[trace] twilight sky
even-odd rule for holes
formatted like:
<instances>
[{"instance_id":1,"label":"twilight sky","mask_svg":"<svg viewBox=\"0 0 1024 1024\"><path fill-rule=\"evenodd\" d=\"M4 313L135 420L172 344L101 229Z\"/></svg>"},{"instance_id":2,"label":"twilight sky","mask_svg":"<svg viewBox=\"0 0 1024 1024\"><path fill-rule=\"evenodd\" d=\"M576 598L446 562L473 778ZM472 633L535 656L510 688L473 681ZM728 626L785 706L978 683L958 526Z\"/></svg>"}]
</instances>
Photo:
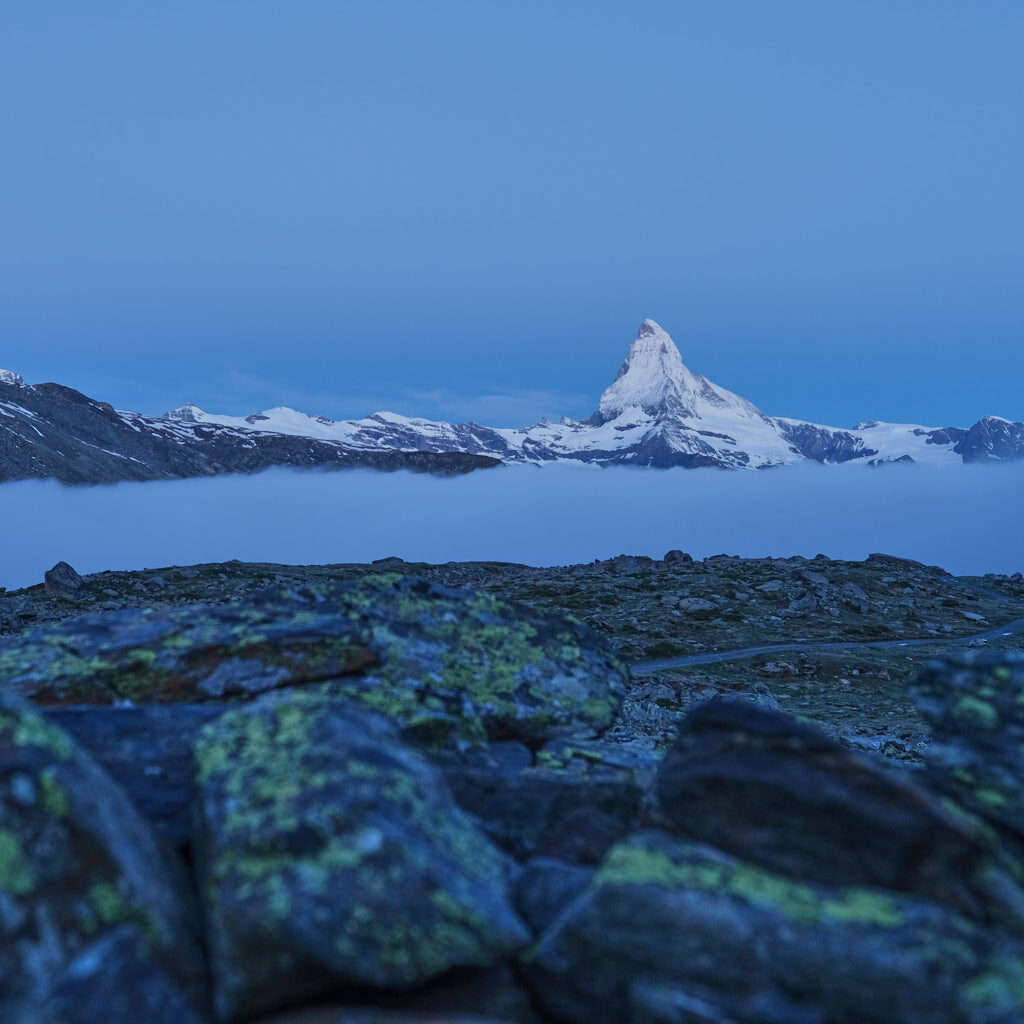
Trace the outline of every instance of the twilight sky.
<instances>
[{"instance_id":1,"label":"twilight sky","mask_svg":"<svg viewBox=\"0 0 1024 1024\"><path fill-rule=\"evenodd\" d=\"M36 381L59 380L120 406L156 413L189 400L231 414L282 403L340 418L381 409L518 426L548 415L591 413L645 316L657 319L675 338L688 365L773 413L844 425L872 418L967 425L987 412L1024 420L1024 5L1018 0L830 0L636 0L632 4L581 0L300 0L208 0L144 5L135 0L9 0L0 15L0 364Z\"/></svg>"}]
</instances>

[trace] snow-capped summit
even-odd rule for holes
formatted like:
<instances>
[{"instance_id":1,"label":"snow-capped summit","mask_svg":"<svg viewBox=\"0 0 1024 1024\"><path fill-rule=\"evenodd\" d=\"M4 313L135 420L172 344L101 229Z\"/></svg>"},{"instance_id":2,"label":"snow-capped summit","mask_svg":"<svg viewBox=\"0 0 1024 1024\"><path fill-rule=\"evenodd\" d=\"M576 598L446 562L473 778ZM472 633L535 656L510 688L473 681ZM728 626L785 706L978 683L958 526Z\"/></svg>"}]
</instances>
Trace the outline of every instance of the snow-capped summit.
<instances>
[{"instance_id":1,"label":"snow-capped summit","mask_svg":"<svg viewBox=\"0 0 1024 1024\"><path fill-rule=\"evenodd\" d=\"M629 409L637 409L650 416L692 419L720 416L726 410L745 419L765 419L762 413L748 401L715 385L686 367L677 347L667 332L654 320L645 318L613 383L603 394L599 406L599 418L605 423Z\"/></svg>"},{"instance_id":2,"label":"snow-capped summit","mask_svg":"<svg viewBox=\"0 0 1024 1024\"><path fill-rule=\"evenodd\" d=\"M598 410L585 420L543 421L527 429L490 428L473 423L451 424L381 412L353 421L335 421L279 407L242 417L208 413L192 404L170 412L165 419L180 426L226 428L250 437L254 432L325 440L355 450L462 452L516 462L580 461L602 465L627 464L657 467L767 468L808 460L820 462L917 461L942 462L967 460L967 449L959 450L966 431L901 424L865 423L851 431L765 415L756 405L689 370L670 336L655 320L644 319L614 380L601 397ZM973 448L986 458L1018 458L1023 442L1017 425L1003 426L994 420L974 428Z\"/></svg>"},{"instance_id":3,"label":"snow-capped summit","mask_svg":"<svg viewBox=\"0 0 1024 1024\"><path fill-rule=\"evenodd\" d=\"M197 405L193 403L186 403L185 405L169 411L165 413L164 418L174 421L193 423L203 421L207 414Z\"/></svg>"},{"instance_id":4,"label":"snow-capped summit","mask_svg":"<svg viewBox=\"0 0 1024 1024\"><path fill-rule=\"evenodd\" d=\"M0 369L0 383L3 383L18 386L27 386L23 377L16 373L10 370Z\"/></svg>"}]
</instances>

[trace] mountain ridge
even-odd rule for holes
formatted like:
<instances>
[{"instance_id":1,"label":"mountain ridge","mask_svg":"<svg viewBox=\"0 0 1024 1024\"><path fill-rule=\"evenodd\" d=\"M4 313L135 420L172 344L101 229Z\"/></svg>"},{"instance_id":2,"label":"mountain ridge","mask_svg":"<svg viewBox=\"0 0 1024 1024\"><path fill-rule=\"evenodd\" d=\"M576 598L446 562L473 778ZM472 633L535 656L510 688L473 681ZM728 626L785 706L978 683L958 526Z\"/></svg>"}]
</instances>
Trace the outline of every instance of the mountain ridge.
<instances>
[{"instance_id":1,"label":"mountain ridge","mask_svg":"<svg viewBox=\"0 0 1024 1024\"><path fill-rule=\"evenodd\" d=\"M358 420L334 420L281 406L242 417L211 414L191 402L157 417L115 408L58 384L29 385L14 371L0 370L0 480L53 477L68 482L162 479L257 471L273 466L399 469L451 473L509 463L577 462L661 468L765 469L800 462L881 464L913 461L934 464L1011 461L1024 458L1024 423L988 415L969 427L933 427L872 421L847 429L766 414L753 403L689 370L670 336L655 320L645 319L620 368L590 418L543 421L526 428L495 428L472 422L454 424L380 411Z\"/></svg>"}]
</instances>

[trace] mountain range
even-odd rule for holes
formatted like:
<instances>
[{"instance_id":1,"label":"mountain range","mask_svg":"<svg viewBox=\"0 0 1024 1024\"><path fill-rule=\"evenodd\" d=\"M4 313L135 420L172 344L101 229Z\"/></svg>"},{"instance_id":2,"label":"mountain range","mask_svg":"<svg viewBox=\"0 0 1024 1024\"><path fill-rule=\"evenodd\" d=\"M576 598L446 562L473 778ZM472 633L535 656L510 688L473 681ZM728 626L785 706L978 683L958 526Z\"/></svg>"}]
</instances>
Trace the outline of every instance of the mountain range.
<instances>
[{"instance_id":1,"label":"mountain range","mask_svg":"<svg viewBox=\"0 0 1024 1024\"><path fill-rule=\"evenodd\" d=\"M594 414L585 419L544 420L529 428L494 428L473 423L449 424L382 411L359 420L337 421L280 407L241 417L212 414L191 403L157 417L119 409L56 383L29 385L18 374L0 369L0 480L53 477L70 484L178 478L254 472L273 466L398 469L454 474L505 463L585 462L601 466L768 468L801 462L882 464L916 462L935 464L1010 461L1024 457L1024 423L988 415L970 427L934 427L873 421L845 429L767 415L750 402L689 370L670 336L653 320L644 320L615 379L605 391Z\"/></svg>"}]
</instances>

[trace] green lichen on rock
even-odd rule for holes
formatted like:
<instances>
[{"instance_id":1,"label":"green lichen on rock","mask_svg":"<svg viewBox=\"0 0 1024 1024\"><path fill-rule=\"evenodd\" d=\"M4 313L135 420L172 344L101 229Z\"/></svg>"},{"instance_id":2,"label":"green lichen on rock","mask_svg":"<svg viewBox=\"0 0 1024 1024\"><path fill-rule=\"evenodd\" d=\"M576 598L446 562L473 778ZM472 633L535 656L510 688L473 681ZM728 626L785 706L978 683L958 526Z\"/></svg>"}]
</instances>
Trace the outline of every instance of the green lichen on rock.
<instances>
[{"instance_id":1,"label":"green lichen on rock","mask_svg":"<svg viewBox=\"0 0 1024 1024\"><path fill-rule=\"evenodd\" d=\"M37 714L27 713L24 708L19 707L12 711L0 709L0 743L5 737L17 747L37 747L51 752L56 758L66 761L72 758L73 747L67 735Z\"/></svg>"},{"instance_id":2,"label":"green lichen on rock","mask_svg":"<svg viewBox=\"0 0 1024 1024\"><path fill-rule=\"evenodd\" d=\"M558 615L538 616L536 612L485 593L452 590L393 574L371 577L325 593L326 600L341 600L366 613L372 623L375 648L381 652L381 666L373 671L374 685L360 686L357 679L343 685L351 696L421 734L476 742L485 737L539 739L562 735L592 735L607 727L621 702L629 672L601 640L580 624Z\"/></svg>"},{"instance_id":3,"label":"green lichen on rock","mask_svg":"<svg viewBox=\"0 0 1024 1024\"><path fill-rule=\"evenodd\" d=\"M523 944L528 936L506 899L506 861L449 797L439 771L405 745L388 720L335 697L308 690L266 696L225 714L202 730L194 748L202 824L199 849L218 1010L225 1015L254 1013L273 1005L280 986L310 994L338 985L410 986L457 967L490 965Z\"/></svg>"},{"instance_id":4,"label":"green lichen on rock","mask_svg":"<svg viewBox=\"0 0 1024 1024\"><path fill-rule=\"evenodd\" d=\"M963 808L1024 837L1024 657L1010 653L985 652L929 664L911 686L914 699L933 732L926 758L929 779Z\"/></svg>"},{"instance_id":5,"label":"green lichen on rock","mask_svg":"<svg viewBox=\"0 0 1024 1024\"><path fill-rule=\"evenodd\" d=\"M973 726L984 729L994 729L998 727L1000 720L998 710L989 702L976 695L964 695L957 699L952 708L952 713L954 717Z\"/></svg>"},{"instance_id":6,"label":"green lichen on rock","mask_svg":"<svg viewBox=\"0 0 1024 1024\"><path fill-rule=\"evenodd\" d=\"M295 591L277 588L229 605L121 611L83 616L15 639L0 656L0 685L43 703L104 703L127 699L135 703L245 699L267 690L322 685L386 715L426 746L479 743L491 738L545 739L561 735L594 735L609 726L624 693L629 671L605 643L585 627L561 614L543 614L485 593L449 589L397 574L376 574L346 583L325 583Z\"/></svg>"},{"instance_id":7,"label":"green lichen on rock","mask_svg":"<svg viewBox=\"0 0 1024 1024\"><path fill-rule=\"evenodd\" d=\"M1024 952L998 957L983 970L966 983L961 992L962 1005L969 1020L998 1021L1019 1019L1024 1010Z\"/></svg>"},{"instance_id":8,"label":"green lichen on rock","mask_svg":"<svg viewBox=\"0 0 1024 1024\"><path fill-rule=\"evenodd\" d=\"M901 925L902 918L895 902L884 893L864 888L839 889L823 896L821 891L742 862L704 856L671 858L664 850L652 850L640 845L621 845L612 850L595 879L597 885L632 885L649 884L671 889L698 889L729 895L752 904L775 910L796 922L826 924L833 922L890 927Z\"/></svg>"},{"instance_id":9,"label":"green lichen on rock","mask_svg":"<svg viewBox=\"0 0 1024 1024\"><path fill-rule=\"evenodd\" d=\"M51 1020L46 1009L66 970L119 929L134 929L138 961L167 972L193 997L201 983L197 949L187 923L188 900L180 889L154 836L119 788L64 733L15 696L0 691L0 900L4 907L0 929L0 1020Z\"/></svg>"},{"instance_id":10,"label":"green lichen on rock","mask_svg":"<svg viewBox=\"0 0 1024 1024\"><path fill-rule=\"evenodd\" d=\"M9 893L15 896L24 896L31 892L34 886L33 875L17 832L3 827L0 831L0 891Z\"/></svg>"},{"instance_id":11,"label":"green lichen on rock","mask_svg":"<svg viewBox=\"0 0 1024 1024\"><path fill-rule=\"evenodd\" d=\"M177 701L234 698L282 686L317 682L362 670L375 660L368 648L369 632L321 607L316 613L298 598L280 602L153 609L132 609L82 616L14 639L0 655L0 686L44 704Z\"/></svg>"},{"instance_id":12,"label":"green lichen on rock","mask_svg":"<svg viewBox=\"0 0 1024 1024\"><path fill-rule=\"evenodd\" d=\"M812 884L778 875L705 845L652 832L638 834L612 850L590 885L557 916L523 960L523 970L542 1006L553 1018L571 1024L615 1024L623 1020L650 1019L635 1003L641 992L674 992L698 998L703 1019L753 1022L765 1020L886 1021L890 1024L917 1024L921 1021L980 1021L987 1018L956 1014L964 986L994 964L1001 939L990 927L970 921L949 908L901 893L866 888Z\"/></svg>"}]
</instances>

